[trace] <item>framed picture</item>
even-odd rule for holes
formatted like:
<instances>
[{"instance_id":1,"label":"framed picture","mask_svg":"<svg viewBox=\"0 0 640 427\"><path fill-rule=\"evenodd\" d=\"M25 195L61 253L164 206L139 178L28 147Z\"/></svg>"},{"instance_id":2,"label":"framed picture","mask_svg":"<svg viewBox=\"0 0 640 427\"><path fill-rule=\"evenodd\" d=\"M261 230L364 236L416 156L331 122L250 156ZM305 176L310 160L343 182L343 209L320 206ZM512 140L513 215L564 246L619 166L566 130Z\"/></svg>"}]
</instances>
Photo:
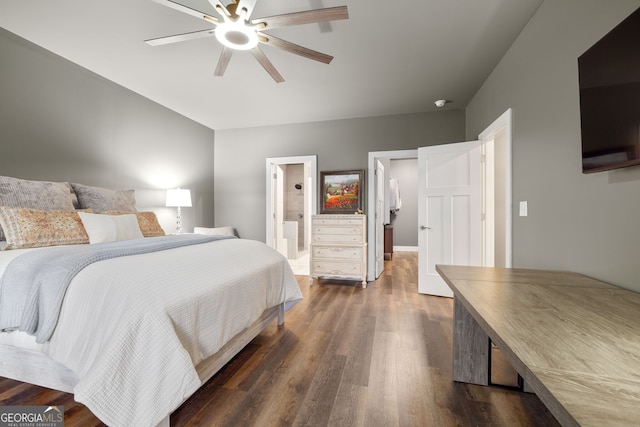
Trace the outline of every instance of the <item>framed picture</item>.
<instances>
[{"instance_id":1,"label":"framed picture","mask_svg":"<svg viewBox=\"0 0 640 427\"><path fill-rule=\"evenodd\" d=\"M320 171L320 185L321 201L320 214L326 214L355 213L363 210L364 180L364 170L348 170L344 171Z\"/></svg>"}]
</instances>

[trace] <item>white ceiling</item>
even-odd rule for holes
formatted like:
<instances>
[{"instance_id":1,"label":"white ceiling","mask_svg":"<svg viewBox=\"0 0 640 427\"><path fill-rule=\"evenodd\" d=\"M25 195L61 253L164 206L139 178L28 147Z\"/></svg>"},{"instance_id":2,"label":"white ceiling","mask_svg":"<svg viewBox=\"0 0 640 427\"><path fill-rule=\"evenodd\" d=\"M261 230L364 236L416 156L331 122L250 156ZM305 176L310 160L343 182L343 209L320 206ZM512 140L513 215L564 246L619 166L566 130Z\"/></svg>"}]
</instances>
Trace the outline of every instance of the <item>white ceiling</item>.
<instances>
[{"instance_id":1,"label":"white ceiling","mask_svg":"<svg viewBox=\"0 0 640 427\"><path fill-rule=\"evenodd\" d=\"M349 19L325 24L312 24L274 29L271 34L335 57L328 65L265 46L261 48L286 80L276 84L249 52L234 53L224 77L212 76L222 47L213 37L154 47L146 45L142 40L211 28L207 22L149 0L24 0L0 2L0 26L79 65L213 129L228 129L279 124L434 111L434 100L445 98L449 101L444 109L463 109L533 15L543 0L408 0L404 1L362 0L258 0L252 18L326 7L348 5ZM175 0L187 5L214 14L207 0Z\"/></svg>"}]
</instances>

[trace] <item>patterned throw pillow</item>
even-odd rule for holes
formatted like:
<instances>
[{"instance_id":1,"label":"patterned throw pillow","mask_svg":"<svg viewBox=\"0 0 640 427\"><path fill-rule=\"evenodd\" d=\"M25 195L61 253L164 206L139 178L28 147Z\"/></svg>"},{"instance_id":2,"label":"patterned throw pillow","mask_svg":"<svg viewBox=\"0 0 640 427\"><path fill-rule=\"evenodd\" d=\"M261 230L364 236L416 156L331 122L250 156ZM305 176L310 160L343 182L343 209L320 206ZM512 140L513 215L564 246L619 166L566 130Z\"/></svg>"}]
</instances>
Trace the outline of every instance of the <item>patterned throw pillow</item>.
<instances>
[{"instance_id":1,"label":"patterned throw pillow","mask_svg":"<svg viewBox=\"0 0 640 427\"><path fill-rule=\"evenodd\" d=\"M63 182L32 181L9 177L0 176L0 206L28 208L46 210L67 210L71 211L75 210L70 184ZM0 241L5 239L2 228L0 226Z\"/></svg>"},{"instance_id":2,"label":"patterned throw pillow","mask_svg":"<svg viewBox=\"0 0 640 427\"><path fill-rule=\"evenodd\" d=\"M89 238L77 212L64 210L43 210L24 208L15 208L0 206L0 223L5 231L7 243L5 250L61 245L84 244L89 244Z\"/></svg>"},{"instance_id":3,"label":"patterned throw pillow","mask_svg":"<svg viewBox=\"0 0 640 427\"><path fill-rule=\"evenodd\" d=\"M97 212L108 211L112 210L119 211L125 211L128 213L137 212L135 194L135 190L114 190L105 188L89 186L75 183L70 183L75 192L81 209L91 209Z\"/></svg>"},{"instance_id":4,"label":"patterned throw pillow","mask_svg":"<svg viewBox=\"0 0 640 427\"><path fill-rule=\"evenodd\" d=\"M148 212L135 212L138 222L141 231L144 237L151 237L164 236L165 232L159 223L159 222L155 213L150 211ZM129 214L132 212L120 211L107 211L102 213L110 215L118 215Z\"/></svg>"},{"instance_id":5,"label":"patterned throw pillow","mask_svg":"<svg viewBox=\"0 0 640 427\"><path fill-rule=\"evenodd\" d=\"M162 228L159 223L156 214L153 212L137 212L137 217L140 228L144 237L151 237L164 236L166 231Z\"/></svg>"}]
</instances>

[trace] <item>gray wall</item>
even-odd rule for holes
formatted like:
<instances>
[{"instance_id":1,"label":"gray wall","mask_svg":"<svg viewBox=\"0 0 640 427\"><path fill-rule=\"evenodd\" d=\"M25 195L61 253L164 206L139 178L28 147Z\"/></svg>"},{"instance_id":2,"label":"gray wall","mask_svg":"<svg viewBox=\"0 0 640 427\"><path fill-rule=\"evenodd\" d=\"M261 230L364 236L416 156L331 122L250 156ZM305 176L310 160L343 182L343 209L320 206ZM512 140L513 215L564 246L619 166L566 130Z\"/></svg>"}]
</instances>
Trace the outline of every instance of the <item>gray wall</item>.
<instances>
[{"instance_id":1,"label":"gray wall","mask_svg":"<svg viewBox=\"0 0 640 427\"><path fill-rule=\"evenodd\" d=\"M4 30L0 30L0 174L27 179L69 181L112 188L134 188L140 208L157 211L164 228L170 232L175 231L175 209L164 208L165 189L179 186L191 189L194 207L183 209L184 230L191 230L194 225L213 225L213 179L214 131L144 98Z\"/></svg>"},{"instance_id":2,"label":"gray wall","mask_svg":"<svg viewBox=\"0 0 640 427\"><path fill-rule=\"evenodd\" d=\"M399 191L402 204L400 210L395 214L391 214L391 222L394 228L393 232L394 246L399 246L418 247L418 164L417 159L391 159L388 174L388 178L396 178L398 182Z\"/></svg>"},{"instance_id":3,"label":"gray wall","mask_svg":"<svg viewBox=\"0 0 640 427\"><path fill-rule=\"evenodd\" d=\"M513 108L513 212L514 266L577 271L640 292L640 230L638 226L640 215L640 168L636 168L585 175L581 173L581 153L577 58L640 5L639 0L594 1L576 0L551 1L546 0L468 106L466 113L466 130L468 140L473 138L509 107ZM517 204L524 199L529 202L529 217L518 217Z\"/></svg>"},{"instance_id":4,"label":"gray wall","mask_svg":"<svg viewBox=\"0 0 640 427\"><path fill-rule=\"evenodd\" d=\"M265 241L266 227L266 157L318 155L318 170L367 169L368 152L413 149L422 146L462 141L464 137L464 111L450 110L430 113L366 118L231 130L216 131L215 156L215 217L217 226L230 225L236 227L241 237Z\"/></svg>"}]
</instances>

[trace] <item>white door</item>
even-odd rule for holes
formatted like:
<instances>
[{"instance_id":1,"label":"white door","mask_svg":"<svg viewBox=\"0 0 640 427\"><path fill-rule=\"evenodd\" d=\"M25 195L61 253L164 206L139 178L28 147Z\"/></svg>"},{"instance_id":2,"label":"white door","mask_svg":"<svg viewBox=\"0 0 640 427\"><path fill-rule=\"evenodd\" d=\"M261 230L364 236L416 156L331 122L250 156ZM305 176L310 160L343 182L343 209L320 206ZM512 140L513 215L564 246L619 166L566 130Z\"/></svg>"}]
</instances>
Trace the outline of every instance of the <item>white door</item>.
<instances>
[{"instance_id":1,"label":"white door","mask_svg":"<svg viewBox=\"0 0 640 427\"><path fill-rule=\"evenodd\" d=\"M376 163L376 201L375 224L375 228L376 238L375 242L376 246L376 273L375 277L378 278L384 270L384 242L385 198L384 192L385 186L385 173L383 164L378 160Z\"/></svg>"},{"instance_id":2,"label":"white door","mask_svg":"<svg viewBox=\"0 0 640 427\"><path fill-rule=\"evenodd\" d=\"M434 267L438 264L469 265L480 265L482 257L481 216L481 180L481 150L480 141L459 143L418 148L418 160L419 262L419 272L418 289L420 293L441 296L452 297L453 293L436 271Z\"/></svg>"}]
</instances>

